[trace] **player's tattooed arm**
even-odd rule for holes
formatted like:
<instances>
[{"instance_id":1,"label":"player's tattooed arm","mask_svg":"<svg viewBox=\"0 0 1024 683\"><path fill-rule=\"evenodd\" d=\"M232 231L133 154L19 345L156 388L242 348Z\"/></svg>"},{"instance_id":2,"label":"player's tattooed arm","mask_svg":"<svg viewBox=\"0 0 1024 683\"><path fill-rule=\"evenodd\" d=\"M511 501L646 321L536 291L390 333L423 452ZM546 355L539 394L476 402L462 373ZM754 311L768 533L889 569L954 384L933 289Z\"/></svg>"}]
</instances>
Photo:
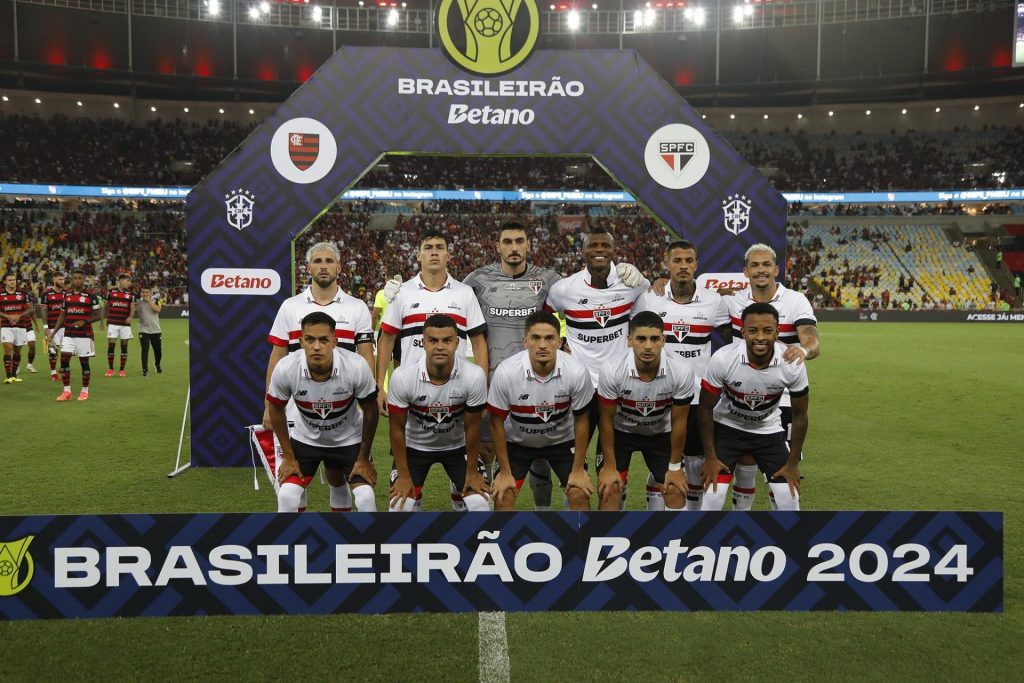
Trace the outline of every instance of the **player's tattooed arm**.
<instances>
[{"instance_id":1,"label":"player's tattooed arm","mask_svg":"<svg viewBox=\"0 0 1024 683\"><path fill-rule=\"evenodd\" d=\"M816 325L810 324L798 325L796 329L800 344L790 345L783 355L783 359L789 363L799 363L808 361L820 356L820 346L818 332Z\"/></svg>"}]
</instances>

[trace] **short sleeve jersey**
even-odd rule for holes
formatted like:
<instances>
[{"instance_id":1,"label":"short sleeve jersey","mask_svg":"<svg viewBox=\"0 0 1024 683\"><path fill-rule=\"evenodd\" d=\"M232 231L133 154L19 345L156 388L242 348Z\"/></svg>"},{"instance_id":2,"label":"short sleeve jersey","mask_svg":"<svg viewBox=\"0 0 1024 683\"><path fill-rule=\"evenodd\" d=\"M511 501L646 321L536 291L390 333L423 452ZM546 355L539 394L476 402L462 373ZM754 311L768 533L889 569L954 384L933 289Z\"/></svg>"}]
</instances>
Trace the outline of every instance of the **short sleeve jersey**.
<instances>
[{"instance_id":1,"label":"short sleeve jersey","mask_svg":"<svg viewBox=\"0 0 1024 683\"><path fill-rule=\"evenodd\" d=\"M485 370L465 359L457 357L450 378L442 385L433 384L428 376L425 357L413 364L403 364L392 373L388 390L389 413L407 415L406 442L408 446L422 450L448 450L466 447L464 416L466 412L479 412L485 409L487 398Z\"/></svg>"},{"instance_id":2,"label":"short sleeve jersey","mask_svg":"<svg viewBox=\"0 0 1024 683\"><path fill-rule=\"evenodd\" d=\"M808 393L809 385L805 364L789 364L782 359L786 345L776 341L772 359L766 368L756 369L749 365L746 344L731 344L720 349L713 355L701 384L702 388L720 397L714 409L714 421L730 427L755 434L774 434L782 431L780 401L784 392L789 391L791 396L801 396Z\"/></svg>"},{"instance_id":3,"label":"short sleeve jersey","mask_svg":"<svg viewBox=\"0 0 1024 683\"><path fill-rule=\"evenodd\" d=\"M503 361L521 351L526 317L543 307L551 287L561 277L553 271L529 264L522 275L513 277L502 272L500 263L492 263L477 269L464 279L464 283L472 288L478 299L487 327L487 342L490 374Z\"/></svg>"},{"instance_id":4,"label":"short sleeve jersey","mask_svg":"<svg viewBox=\"0 0 1024 683\"><path fill-rule=\"evenodd\" d=\"M333 367L331 377L320 382L311 377L304 351L300 350L289 354L275 366L266 397L269 402L284 407L292 397L299 414L290 437L308 445L332 448L361 443L362 412L356 403L376 399L377 388L370 369L363 358L351 352L336 347L333 352Z\"/></svg>"},{"instance_id":5,"label":"short sleeve jersey","mask_svg":"<svg viewBox=\"0 0 1024 683\"><path fill-rule=\"evenodd\" d=\"M72 291L65 293L62 310L64 314L63 328L65 338L93 338L92 319L93 313L101 308L100 300L95 294L86 291L78 292ZM77 327L71 325L77 321L82 321L84 325Z\"/></svg>"},{"instance_id":6,"label":"short sleeve jersey","mask_svg":"<svg viewBox=\"0 0 1024 683\"><path fill-rule=\"evenodd\" d=\"M334 299L326 305L319 304L308 289L286 300L281 304L267 340L275 346L287 347L290 353L300 349L301 329L301 321L308 314L318 311L328 314L336 323L335 335L340 348L350 351L355 351L358 344L373 342L373 332L369 310L364 302L343 292L340 286Z\"/></svg>"},{"instance_id":7,"label":"short sleeve jersey","mask_svg":"<svg viewBox=\"0 0 1024 683\"><path fill-rule=\"evenodd\" d=\"M426 355L422 347L423 324L428 317L438 313L447 315L455 321L459 338L459 355L464 357L469 355L468 337L486 332L486 325L473 289L448 275L445 284L439 290L432 290L424 285L421 276L417 276L403 283L395 297L382 316L381 327L382 332L396 335L401 346L402 364L415 364Z\"/></svg>"},{"instance_id":8,"label":"short sleeve jersey","mask_svg":"<svg viewBox=\"0 0 1024 683\"><path fill-rule=\"evenodd\" d=\"M693 396L694 378L693 361L676 358L668 349L663 349L658 371L655 377L649 381L641 379L636 368L634 353L629 353L616 364L602 367L597 388L598 399L602 404L616 406L614 430L641 435L654 435L670 431L672 405L690 405Z\"/></svg>"},{"instance_id":9,"label":"short sleeve jersey","mask_svg":"<svg viewBox=\"0 0 1024 683\"><path fill-rule=\"evenodd\" d=\"M567 327L567 340L573 355L589 370L592 383L596 386L600 369L603 365L617 361L628 349L627 332L630 315L637 300L651 285L645 278L636 288L630 288L620 281L613 262L606 289L592 287L590 274L587 268L555 283L551 288L545 307L549 310L564 313Z\"/></svg>"},{"instance_id":10,"label":"short sleeve jersey","mask_svg":"<svg viewBox=\"0 0 1024 683\"><path fill-rule=\"evenodd\" d=\"M52 328L60 315L62 309L65 292L59 291L51 287L45 290L42 296L42 302L45 308L46 316L46 326Z\"/></svg>"},{"instance_id":11,"label":"short sleeve jersey","mask_svg":"<svg viewBox=\"0 0 1024 683\"><path fill-rule=\"evenodd\" d=\"M503 418L507 441L527 447L538 448L565 443L574 439L574 416L587 410L594 393L589 373L584 366L569 354L558 350L554 369L548 377L538 377L534 372L526 349L499 364L493 375L488 395L487 406L490 413Z\"/></svg>"},{"instance_id":12,"label":"short sleeve jersey","mask_svg":"<svg viewBox=\"0 0 1024 683\"><path fill-rule=\"evenodd\" d=\"M9 315L17 315L29 310L31 304L28 294L22 290L16 289L12 292L9 292L4 289L0 289L0 311ZM14 327L21 328L25 327L25 322L28 318L22 318L16 323L10 321L5 317L0 320L0 327Z\"/></svg>"},{"instance_id":13,"label":"short sleeve jersey","mask_svg":"<svg viewBox=\"0 0 1024 683\"><path fill-rule=\"evenodd\" d=\"M108 290L106 295L108 322L113 325L125 325L129 324L129 315L133 303L136 299L135 295L129 291L118 289Z\"/></svg>"},{"instance_id":14,"label":"short sleeve jersey","mask_svg":"<svg viewBox=\"0 0 1024 683\"><path fill-rule=\"evenodd\" d=\"M724 297L715 292L697 287L692 300L684 304L673 299L670 288L666 287L666 292L662 297L648 291L641 296L634 309L634 315L642 311L651 311L662 317L666 342L665 349L677 357L693 361L695 380L693 395L693 403L699 402L700 381L711 355L711 334L713 330L730 323L729 309Z\"/></svg>"}]
</instances>

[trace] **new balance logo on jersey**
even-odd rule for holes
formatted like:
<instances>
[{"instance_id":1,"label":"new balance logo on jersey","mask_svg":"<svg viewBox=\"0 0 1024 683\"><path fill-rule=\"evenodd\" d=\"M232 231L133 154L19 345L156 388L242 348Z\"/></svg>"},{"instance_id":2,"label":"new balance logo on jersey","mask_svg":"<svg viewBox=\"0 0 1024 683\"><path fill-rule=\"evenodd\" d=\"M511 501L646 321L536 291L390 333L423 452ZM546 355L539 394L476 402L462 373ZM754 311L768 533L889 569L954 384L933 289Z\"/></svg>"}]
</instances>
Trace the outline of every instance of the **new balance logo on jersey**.
<instances>
[{"instance_id":1,"label":"new balance logo on jersey","mask_svg":"<svg viewBox=\"0 0 1024 683\"><path fill-rule=\"evenodd\" d=\"M428 414L434 418L439 423L443 422L450 414L449 406L436 405L438 406L428 406Z\"/></svg>"},{"instance_id":2,"label":"new balance logo on jersey","mask_svg":"<svg viewBox=\"0 0 1024 683\"><path fill-rule=\"evenodd\" d=\"M526 400L529 398L529 394L527 393L520 395L518 400Z\"/></svg>"},{"instance_id":3,"label":"new balance logo on jersey","mask_svg":"<svg viewBox=\"0 0 1024 683\"><path fill-rule=\"evenodd\" d=\"M420 304L419 302L415 302L411 304L410 307L411 308L416 309L414 308L419 308Z\"/></svg>"},{"instance_id":4,"label":"new balance logo on jersey","mask_svg":"<svg viewBox=\"0 0 1024 683\"><path fill-rule=\"evenodd\" d=\"M301 390L296 393L297 396L306 396L308 393L308 391L306 390Z\"/></svg>"},{"instance_id":5,"label":"new balance logo on jersey","mask_svg":"<svg viewBox=\"0 0 1024 683\"><path fill-rule=\"evenodd\" d=\"M421 395L416 398L416 402L419 403L426 401L427 397L426 395Z\"/></svg>"},{"instance_id":6,"label":"new balance logo on jersey","mask_svg":"<svg viewBox=\"0 0 1024 683\"><path fill-rule=\"evenodd\" d=\"M690 327L688 324L678 323L673 323L671 329L672 333L677 339L677 340L681 341L685 338L689 331Z\"/></svg>"},{"instance_id":7,"label":"new balance logo on jersey","mask_svg":"<svg viewBox=\"0 0 1024 683\"><path fill-rule=\"evenodd\" d=\"M756 409L765 401L765 396L756 390L744 394L744 403L752 410Z\"/></svg>"},{"instance_id":8,"label":"new balance logo on jersey","mask_svg":"<svg viewBox=\"0 0 1024 683\"><path fill-rule=\"evenodd\" d=\"M536 407L535 412L540 419L544 422L547 422L550 418L554 411L554 406L547 404L543 404Z\"/></svg>"},{"instance_id":9,"label":"new balance logo on jersey","mask_svg":"<svg viewBox=\"0 0 1024 683\"><path fill-rule=\"evenodd\" d=\"M587 298L583 298L579 300L579 304L582 305L584 305L588 303L589 299Z\"/></svg>"},{"instance_id":10,"label":"new balance logo on jersey","mask_svg":"<svg viewBox=\"0 0 1024 683\"><path fill-rule=\"evenodd\" d=\"M610 317L610 309L597 309L593 311L593 317L595 321L603 327L605 326Z\"/></svg>"},{"instance_id":11,"label":"new balance logo on jersey","mask_svg":"<svg viewBox=\"0 0 1024 683\"><path fill-rule=\"evenodd\" d=\"M653 401L636 401L636 408L643 416L647 416L656 407L656 403Z\"/></svg>"},{"instance_id":12,"label":"new balance logo on jersey","mask_svg":"<svg viewBox=\"0 0 1024 683\"><path fill-rule=\"evenodd\" d=\"M742 383L741 381L736 381L731 384L731 385L735 387L739 387L743 384Z\"/></svg>"}]
</instances>

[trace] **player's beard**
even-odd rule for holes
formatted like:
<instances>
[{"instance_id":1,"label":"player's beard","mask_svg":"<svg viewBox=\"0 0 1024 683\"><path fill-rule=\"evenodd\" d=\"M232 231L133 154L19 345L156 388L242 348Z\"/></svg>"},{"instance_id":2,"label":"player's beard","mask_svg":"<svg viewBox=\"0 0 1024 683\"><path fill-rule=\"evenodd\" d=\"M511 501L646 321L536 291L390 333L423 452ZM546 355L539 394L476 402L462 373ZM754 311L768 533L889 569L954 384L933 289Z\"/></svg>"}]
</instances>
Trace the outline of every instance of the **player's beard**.
<instances>
[{"instance_id":1,"label":"player's beard","mask_svg":"<svg viewBox=\"0 0 1024 683\"><path fill-rule=\"evenodd\" d=\"M325 289L328 288L337 281L337 276L332 277L328 274L321 274L314 277L314 282L320 287Z\"/></svg>"}]
</instances>

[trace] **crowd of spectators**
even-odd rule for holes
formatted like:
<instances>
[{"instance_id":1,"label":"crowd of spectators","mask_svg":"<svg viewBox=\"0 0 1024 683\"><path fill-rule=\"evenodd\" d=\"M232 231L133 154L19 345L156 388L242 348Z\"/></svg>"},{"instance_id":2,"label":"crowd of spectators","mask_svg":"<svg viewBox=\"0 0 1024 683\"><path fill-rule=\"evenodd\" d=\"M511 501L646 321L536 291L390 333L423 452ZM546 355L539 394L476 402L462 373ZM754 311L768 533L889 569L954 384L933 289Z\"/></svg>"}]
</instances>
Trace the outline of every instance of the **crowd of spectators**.
<instances>
[{"instance_id":1,"label":"crowd of spectators","mask_svg":"<svg viewBox=\"0 0 1024 683\"><path fill-rule=\"evenodd\" d=\"M780 191L870 191L1010 187L1024 185L1024 127L985 126L977 130L915 131L879 133L725 132L721 135L754 165L766 172ZM190 122L158 119L137 125L124 120L12 115L0 115L0 181L40 183L192 185L206 175L253 130L254 125L242 125L229 121ZM449 156L388 155L359 181L357 188L609 190L618 186L597 163L586 157L460 157L455 164Z\"/></svg>"}]
</instances>

